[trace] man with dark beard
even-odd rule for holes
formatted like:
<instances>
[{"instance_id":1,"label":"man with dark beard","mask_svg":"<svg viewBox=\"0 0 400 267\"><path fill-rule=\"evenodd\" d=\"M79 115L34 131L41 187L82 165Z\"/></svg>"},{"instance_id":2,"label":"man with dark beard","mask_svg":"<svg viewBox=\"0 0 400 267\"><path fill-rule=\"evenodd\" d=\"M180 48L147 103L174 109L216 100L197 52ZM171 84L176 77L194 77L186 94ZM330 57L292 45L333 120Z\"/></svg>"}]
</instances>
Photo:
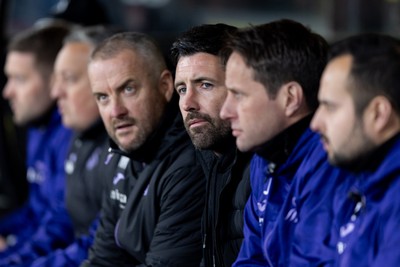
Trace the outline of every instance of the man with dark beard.
<instances>
[{"instance_id":1,"label":"man with dark beard","mask_svg":"<svg viewBox=\"0 0 400 267\"><path fill-rule=\"evenodd\" d=\"M219 114L227 93L225 85L225 63L220 55L221 50L228 35L236 31L235 27L223 24L203 25L195 27L182 34L172 45L171 52L176 69L175 88L180 97L179 106L184 119L186 129L193 143L198 150L197 156L202 165L207 178L207 184L206 203L202 223L203 245L203 266L231 266L237 256L243 237L242 229L243 225L243 210L250 192L249 179L249 167L250 155L238 152L232 135L229 121L220 119Z\"/></svg>"}]
</instances>

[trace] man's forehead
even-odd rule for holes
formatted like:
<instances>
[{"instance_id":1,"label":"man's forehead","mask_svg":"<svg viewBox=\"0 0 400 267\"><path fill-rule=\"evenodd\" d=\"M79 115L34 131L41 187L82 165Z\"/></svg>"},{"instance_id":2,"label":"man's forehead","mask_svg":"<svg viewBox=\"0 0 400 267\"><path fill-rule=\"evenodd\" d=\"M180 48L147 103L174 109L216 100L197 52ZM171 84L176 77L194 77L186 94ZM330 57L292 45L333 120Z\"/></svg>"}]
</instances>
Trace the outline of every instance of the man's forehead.
<instances>
[{"instance_id":1,"label":"man's forehead","mask_svg":"<svg viewBox=\"0 0 400 267\"><path fill-rule=\"evenodd\" d=\"M29 52L15 51L11 51L7 53L7 59L9 60L11 59L15 61L27 61L34 62L36 58L34 53Z\"/></svg>"}]
</instances>

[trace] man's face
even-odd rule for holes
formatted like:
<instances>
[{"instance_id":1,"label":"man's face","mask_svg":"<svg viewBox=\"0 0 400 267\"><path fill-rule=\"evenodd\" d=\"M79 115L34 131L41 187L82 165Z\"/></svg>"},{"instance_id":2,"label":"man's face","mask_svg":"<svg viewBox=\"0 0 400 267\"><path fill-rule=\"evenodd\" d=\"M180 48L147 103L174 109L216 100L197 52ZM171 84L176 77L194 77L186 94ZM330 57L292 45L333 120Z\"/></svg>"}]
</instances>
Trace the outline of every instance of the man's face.
<instances>
[{"instance_id":1,"label":"man's face","mask_svg":"<svg viewBox=\"0 0 400 267\"><path fill-rule=\"evenodd\" d=\"M52 96L57 99L58 104L62 117L63 123L65 126L73 129L79 131L85 130L99 118L99 114L96 102L93 96L91 89L87 71L87 67L91 50L91 46L86 43L73 42L65 44L58 55L55 63L54 76L54 81L52 89Z\"/></svg>"},{"instance_id":2,"label":"man's face","mask_svg":"<svg viewBox=\"0 0 400 267\"><path fill-rule=\"evenodd\" d=\"M349 81L349 75L352 63L352 58L349 54L332 60L327 66L322 75L319 92L319 99L320 105L311 123L311 128L315 131L321 134L322 142L325 150L327 151L329 162L334 165L343 166L349 165L361 155L371 150L374 145L372 141L366 133L365 129L366 125L363 123L363 119L355 113L355 108L353 99L349 91L350 84Z\"/></svg>"},{"instance_id":3,"label":"man's face","mask_svg":"<svg viewBox=\"0 0 400 267\"><path fill-rule=\"evenodd\" d=\"M165 72L156 78L152 71L150 62L145 62L142 58L130 50L124 49L116 55L108 59L97 59L89 63L88 73L93 93L96 99L102 119L111 138L118 144L120 148L128 152L133 151L139 148L155 130L159 123L163 114L166 105L170 98L173 91L172 80L170 73Z\"/></svg>"},{"instance_id":4,"label":"man's face","mask_svg":"<svg viewBox=\"0 0 400 267\"><path fill-rule=\"evenodd\" d=\"M224 68L220 61L219 57L206 53L197 53L193 55L181 57L178 62L176 67L175 82L175 88L180 97L179 104L187 132L191 138L194 145L200 149L217 149L226 137L231 136L231 130L229 121L220 118L219 113L227 94L225 83L225 73Z\"/></svg>"},{"instance_id":5,"label":"man's face","mask_svg":"<svg viewBox=\"0 0 400 267\"><path fill-rule=\"evenodd\" d=\"M246 65L241 55L235 52L229 58L226 69L226 85L228 89L228 95L221 111L221 118L231 120L232 133L236 138L237 147L242 151L250 151L254 150L280 133L285 127L286 120L283 105L282 96L279 91L274 99L270 98L265 87L259 82L254 80L252 69Z\"/></svg>"},{"instance_id":6,"label":"man's face","mask_svg":"<svg viewBox=\"0 0 400 267\"><path fill-rule=\"evenodd\" d=\"M12 51L7 54L4 71L8 79L3 91L3 97L8 100L13 113L14 122L18 125L24 125L40 118L53 105L53 101L50 96L50 83L49 79L45 78L45 75L41 74L39 69L35 62L34 54Z\"/></svg>"}]
</instances>

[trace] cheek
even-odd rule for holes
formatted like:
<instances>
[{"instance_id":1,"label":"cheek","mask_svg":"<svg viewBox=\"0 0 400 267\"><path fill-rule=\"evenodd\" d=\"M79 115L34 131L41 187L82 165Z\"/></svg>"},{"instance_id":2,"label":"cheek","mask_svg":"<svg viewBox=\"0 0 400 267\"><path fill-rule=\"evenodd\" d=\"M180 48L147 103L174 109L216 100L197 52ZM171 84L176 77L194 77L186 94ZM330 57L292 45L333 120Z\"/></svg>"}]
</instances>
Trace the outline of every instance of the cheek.
<instances>
[{"instance_id":1,"label":"cheek","mask_svg":"<svg viewBox=\"0 0 400 267\"><path fill-rule=\"evenodd\" d=\"M354 126L354 122L351 120L349 120L349 116L342 115L344 116L339 116L330 120L329 119L326 123L327 131L328 138L334 143L344 143L349 140L352 130Z\"/></svg>"},{"instance_id":2,"label":"cheek","mask_svg":"<svg viewBox=\"0 0 400 267\"><path fill-rule=\"evenodd\" d=\"M66 91L68 94L68 100L69 104L75 111L77 113L81 110L83 109L86 104L87 98L85 94L83 94L78 90L74 88L67 88Z\"/></svg>"},{"instance_id":3,"label":"cheek","mask_svg":"<svg viewBox=\"0 0 400 267\"><path fill-rule=\"evenodd\" d=\"M183 114L187 113L183 110L185 109L183 108L185 100L183 96L180 96L179 98L179 102L178 102L181 113Z\"/></svg>"},{"instance_id":4,"label":"cheek","mask_svg":"<svg viewBox=\"0 0 400 267\"><path fill-rule=\"evenodd\" d=\"M218 119L220 119L220 112L224 103L224 99L219 99L219 101L210 101L206 102L204 106L205 112L206 113L212 117Z\"/></svg>"},{"instance_id":5,"label":"cheek","mask_svg":"<svg viewBox=\"0 0 400 267\"><path fill-rule=\"evenodd\" d=\"M111 120L110 111L108 111L106 106L101 105L97 105L99 112L100 116L102 120L106 126L106 128L109 123L110 125Z\"/></svg>"},{"instance_id":6,"label":"cheek","mask_svg":"<svg viewBox=\"0 0 400 267\"><path fill-rule=\"evenodd\" d=\"M262 100L252 98L254 99L244 99L246 100L240 102L237 106L237 110L239 118L243 123L246 123L256 125L268 119L271 115L268 108L266 107L266 103Z\"/></svg>"},{"instance_id":7,"label":"cheek","mask_svg":"<svg viewBox=\"0 0 400 267\"><path fill-rule=\"evenodd\" d=\"M22 97L29 97L38 98L45 94L44 90L40 86L40 84L31 82L20 87L22 87L20 90L16 89L17 95L19 91L20 93L19 95Z\"/></svg>"}]
</instances>

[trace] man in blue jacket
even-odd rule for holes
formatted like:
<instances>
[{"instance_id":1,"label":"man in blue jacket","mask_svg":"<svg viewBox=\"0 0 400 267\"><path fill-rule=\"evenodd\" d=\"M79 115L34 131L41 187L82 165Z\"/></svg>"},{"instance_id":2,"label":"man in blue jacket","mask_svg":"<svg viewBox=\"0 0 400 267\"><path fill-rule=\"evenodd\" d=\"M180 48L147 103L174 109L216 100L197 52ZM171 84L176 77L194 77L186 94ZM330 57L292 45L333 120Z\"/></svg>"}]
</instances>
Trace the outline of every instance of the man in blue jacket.
<instances>
[{"instance_id":1,"label":"man in blue jacket","mask_svg":"<svg viewBox=\"0 0 400 267\"><path fill-rule=\"evenodd\" d=\"M32 239L53 239L51 246L56 247L61 247L70 243L73 237L71 224L68 216L64 208L64 190L65 186L64 173L64 162L72 133L61 125L61 118L55 105L55 101L50 96L50 82L55 58L62 45L62 40L69 31L69 26L59 23L43 26L35 26L15 36L9 43L5 67L5 72L8 79L3 92L3 97L9 101L13 114L14 122L19 125L28 127L27 146L27 178L30 184L29 197L24 206L1 218L0 222L1 246L6 249L0 254L2 260L15 251L23 247L29 250L31 246L41 247L41 242L31 242ZM50 224L47 224L48 219L54 216L57 220Z\"/></svg>"},{"instance_id":2,"label":"man in blue jacket","mask_svg":"<svg viewBox=\"0 0 400 267\"><path fill-rule=\"evenodd\" d=\"M232 39L227 46L229 57L226 69L226 83L228 90L228 95L221 112L221 117L231 121L232 132L236 139L237 147L242 151L255 151L257 155L252 159L250 176L252 192L245 208L244 239L239 255L233 266L270 266L271 262L265 249L265 244L268 240L289 190L292 180L306 156L318 146L319 137L308 128L312 115L318 104L317 95L320 76L326 63L327 43L321 36L312 32L301 24L290 20L281 20L240 30Z\"/></svg>"},{"instance_id":3,"label":"man in blue jacket","mask_svg":"<svg viewBox=\"0 0 400 267\"><path fill-rule=\"evenodd\" d=\"M31 266L50 266L54 267L69 266L78 266L87 256L89 248L93 241L95 227L91 227L96 221L101 205L104 186L102 181L106 178L112 178L116 173L118 163L120 159L117 155L108 152L109 144L108 136L100 117L96 102L92 94L87 71L87 66L92 50L104 39L116 32L112 29L100 26L92 27L77 27L64 39L64 43L56 59L54 67L54 80L51 93L52 97L56 99L61 113L64 126L73 129L74 135L65 163L66 181L65 198L67 211L71 218L74 229L75 241L66 248L54 250L49 246L40 251L26 251L24 264Z\"/></svg>"},{"instance_id":4,"label":"man in blue jacket","mask_svg":"<svg viewBox=\"0 0 400 267\"><path fill-rule=\"evenodd\" d=\"M353 173L356 177L356 181L337 191L333 204L334 219L330 241L336 250L337 266L400 266L400 235L398 230L400 211L398 196L400 189L400 89L400 40L389 36L374 34L364 34L351 37L332 45L328 64L322 76L319 97L320 105L310 127L321 135L323 146L327 153L329 162Z\"/></svg>"}]
</instances>

